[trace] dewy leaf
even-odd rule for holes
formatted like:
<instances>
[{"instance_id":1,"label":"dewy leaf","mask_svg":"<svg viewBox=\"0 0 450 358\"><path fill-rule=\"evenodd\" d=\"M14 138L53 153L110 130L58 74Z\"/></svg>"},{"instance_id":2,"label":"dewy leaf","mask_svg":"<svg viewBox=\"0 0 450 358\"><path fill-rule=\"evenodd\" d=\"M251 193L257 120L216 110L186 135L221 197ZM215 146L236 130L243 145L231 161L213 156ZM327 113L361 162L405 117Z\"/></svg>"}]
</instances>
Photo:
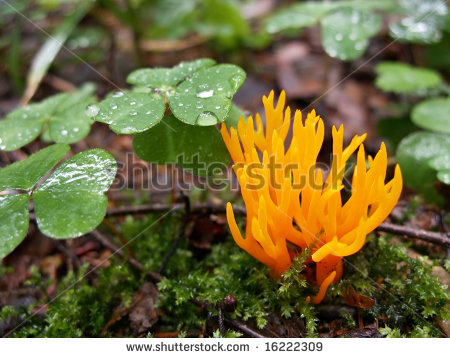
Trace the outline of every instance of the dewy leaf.
<instances>
[{"instance_id":1,"label":"dewy leaf","mask_svg":"<svg viewBox=\"0 0 450 358\"><path fill-rule=\"evenodd\" d=\"M433 185L436 178L436 171L431 167L429 162L432 158L445 155L450 155L450 135L440 133L426 132L415 132L402 140L398 146L396 156L402 170L405 184L422 192L428 200L435 201L438 197Z\"/></svg>"},{"instance_id":2,"label":"dewy leaf","mask_svg":"<svg viewBox=\"0 0 450 358\"><path fill-rule=\"evenodd\" d=\"M443 183L447 185L450 185L450 171L448 168L447 170L443 170L438 172L437 174L437 178Z\"/></svg>"},{"instance_id":3,"label":"dewy leaf","mask_svg":"<svg viewBox=\"0 0 450 358\"><path fill-rule=\"evenodd\" d=\"M86 137L89 133L91 128L91 119L87 116L85 103L81 103L69 109L63 114L54 117L54 119L49 122L49 135L52 140L58 143L74 143L79 141Z\"/></svg>"},{"instance_id":4,"label":"dewy leaf","mask_svg":"<svg viewBox=\"0 0 450 358\"><path fill-rule=\"evenodd\" d=\"M299 29L315 25L320 19L324 15L329 11L337 7L337 3L325 2L304 2L299 4L295 4L285 9L284 9L273 15L268 19L265 25L266 32L275 33L290 29Z\"/></svg>"},{"instance_id":5,"label":"dewy leaf","mask_svg":"<svg viewBox=\"0 0 450 358\"><path fill-rule=\"evenodd\" d=\"M95 90L95 85L91 83L85 83L76 91L68 93L63 93L64 97L64 100L60 100L57 104L58 107L55 110L56 114L62 115L69 109L80 104L80 103L91 102L91 103L95 101L95 96L93 95Z\"/></svg>"},{"instance_id":6,"label":"dewy leaf","mask_svg":"<svg viewBox=\"0 0 450 358\"><path fill-rule=\"evenodd\" d=\"M438 132L441 132L450 134L450 98L435 98L433 99L425 100L415 106L412 111L411 116L412 121L418 126L427 129Z\"/></svg>"},{"instance_id":7,"label":"dewy leaf","mask_svg":"<svg viewBox=\"0 0 450 358\"><path fill-rule=\"evenodd\" d=\"M214 66L216 63L216 61L206 58L199 59L192 61L186 62L182 62L177 65L172 69L170 78L173 85L178 84L184 80L200 70L208 68Z\"/></svg>"},{"instance_id":8,"label":"dewy leaf","mask_svg":"<svg viewBox=\"0 0 450 358\"><path fill-rule=\"evenodd\" d=\"M215 126L206 127L194 126L185 124L179 121L173 116L166 116L161 123L147 131L142 133L136 134L133 141L133 148L136 154L142 159L146 161L163 165L171 163L175 163L182 168L194 174L203 176L221 169L225 169L230 159L227 151L219 132Z\"/></svg>"},{"instance_id":9,"label":"dewy leaf","mask_svg":"<svg viewBox=\"0 0 450 358\"><path fill-rule=\"evenodd\" d=\"M44 120L40 113L40 107L37 105L30 105L11 112L4 120L0 120L0 150L11 151L19 148L31 142L38 137L42 130L44 122Z\"/></svg>"},{"instance_id":10,"label":"dewy leaf","mask_svg":"<svg viewBox=\"0 0 450 358\"><path fill-rule=\"evenodd\" d=\"M286 30L293 29L299 29L312 26L322 19L325 15L331 11L350 7L358 11L368 12L374 10L381 10L388 11L392 10L395 6L394 0L343 0L334 2L328 1L315 2L309 1L295 4L284 9L275 14L268 19L265 26L266 31L270 33L275 33Z\"/></svg>"},{"instance_id":11,"label":"dewy leaf","mask_svg":"<svg viewBox=\"0 0 450 358\"><path fill-rule=\"evenodd\" d=\"M91 149L78 154L70 158L60 166L49 176L45 182L34 191L33 196L37 223L40 230L48 236L59 239L78 237L94 229L102 220L106 212L107 199L103 192L108 190L114 179L118 167L113 157L105 151L100 149Z\"/></svg>"},{"instance_id":12,"label":"dewy leaf","mask_svg":"<svg viewBox=\"0 0 450 358\"><path fill-rule=\"evenodd\" d=\"M9 151L17 149L29 143L39 136L43 130L48 124L51 128L54 124L58 130L54 130L47 133L50 140L59 143L73 143L82 139L90 132L91 120L87 115L85 110L88 105L95 102L95 98L93 95L95 88L92 84L85 84L77 91L70 93L63 93L52 96L39 103L34 103L21 108L16 109L8 114L5 120L0 120L0 150L5 150ZM64 126L58 123L53 124L54 121L64 122Z\"/></svg>"},{"instance_id":13,"label":"dewy leaf","mask_svg":"<svg viewBox=\"0 0 450 358\"><path fill-rule=\"evenodd\" d=\"M429 165L438 172L437 177L439 180L447 185L450 185L450 149L447 154L439 155L435 157L429 161Z\"/></svg>"},{"instance_id":14,"label":"dewy leaf","mask_svg":"<svg viewBox=\"0 0 450 358\"><path fill-rule=\"evenodd\" d=\"M138 69L134 71L129 74L126 80L129 83L137 86L141 86L159 90L160 92L165 92L171 88L174 84L171 83L171 68L164 68L146 68Z\"/></svg>"},{"instance_id":15,"label":"dewy leaf","mask_svg":"<svg viewBox=\"0 0 450 358\"><path fill-rule=\"evenodd\" d=\"M375 83L377 87L385 91L390 91L398 93L414 93L437 87L441 85L441 77L437 72L427 68L418 67L414 67L404 63L390 62L381 62L374 68L378 76L376 79Z\"/></svg>"},{"instance_id":16,"label":"dewy leaf","mask_svg":"<svg viewBox=\"0 0 450 358\"><path fill-rule=\"evenodd\" d=\"M224 121L227 117L231 109L232 103L231 99L242 85L246 76L244 71L238 66L227 64L222 64L203 70L197 72L191 77L182 82L175 90L174 94L169 97L169 106L176 118L188 124L203 126L210 126Z\"/></svg>"},{"instance_id":17,"label":"dewy leaf","mask_svg":"<svg viewBox=\"0 0 450 358\"><path fill-rule=\"evenodd\" d=\"M22 190L29 191L67 154L70 149L69 145L59 144L54 144L33 154L25 160L11 164L0 170L0 191L9 190Z\"/></svg>"},{"instance_id":18,"label":"dewy leaf","mask_svg":"<svg viewBox=\"0 0 450 358\"><path fill-rule=\"evenodd\" d=\"M16 248L27 234L29 223L28 205L29 201L28 195L24 194L12 194L10 195L0 195L0 259L2 259Z\"/></svg>"},{"instance_id":19,"label":"dewy leaf","mask_svg":"<svg viewBox=\"0 0 450 358\"><path fill-rule=\"evenodd\" d=\"M437 171L450 170L450 150L448 153L436 156L429 161L429 165Z\"/></svg>"},{"instance_id":20,"label":"dewy leaf","mask_svg":"<svg viewBox=\"0 0 450 358\"><path fill-rule=\"evenodd\" d=\"M57 239L65 239L78 237L91 231L97 227L101 222L105 215L107 206L107 198L105 195L88 192L63 192L59 193L47 192L39 192L33 195L37 222L39 228L41 232L50 237Z\"/></svg>"},{"instance_id":21,"label":"dewy leaf","mask_svg":"<svg viewBox=\"0 0 450 358\"><path fill-rule=\"evenodd\" d=\"M348 7L339 9L327 14L321 21L322 37L323 47L329 56L343 60L353 60L361 56L367 48L369 39L378 32L382 25L381 17L375 14L361 11L355 8Z\"/></svg>"},{"instance_id":22,"label":"dewy leaf","mask_svg":"<svg viewBox=\"0 0 450 358\"><path fill-rule=\"evenodd\" d=\"M448 7L445 0L399 0L400 11L407 16L400 21L390 25L390 34L393 38L404 42L425 43L436 43L440 41L442 37L442 31L445 27L445 23L448 12Z\"/></svg>"},{"instance_id":23,"label":"dewy leaf","mask_svg":"<svg viewBox=\"0 0 450 358\"><path fill-rule=\"evenodd\" d=\"M165 102L163 98L156 94L151 94L125 91L123 92L115 92L100 103L89 106L88 113L96 121L108 124L113 131L119 134L130 134L142 132L159 123L163 116L165 111Z\"/></svg>"},{"instance_id":24,"label":"dewy leaf","mask_svg":"<svg viewBox=\"0 0 450 358\"><path fill-rule=\"evenodd\" d=\"M216 62L214 60L205 58L187 62L182 62L172 68L145 68L136 70L129 74L127 78L127 82L134 85L146 87L158 90L161 92L166 93L179 83L199 70L213 66Z\"/></svg>"}]
</instances>

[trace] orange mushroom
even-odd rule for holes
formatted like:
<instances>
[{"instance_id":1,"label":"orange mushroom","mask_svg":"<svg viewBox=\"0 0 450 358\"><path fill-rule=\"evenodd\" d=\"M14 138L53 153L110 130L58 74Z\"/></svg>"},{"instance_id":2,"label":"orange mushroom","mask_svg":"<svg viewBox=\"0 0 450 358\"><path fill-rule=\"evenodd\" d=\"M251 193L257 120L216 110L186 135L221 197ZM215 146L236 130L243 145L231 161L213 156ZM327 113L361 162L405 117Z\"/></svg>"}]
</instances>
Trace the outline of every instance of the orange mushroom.
<instances>
[{"instance_id":1,"label":"orange mushroom","mask_svg":"<svg viewBox=\"0 0 450 358\"><path fill-rule=\"evenodd\" d=\"M332 128L333 146L333 158L331 168L328 174L316 167L318 155L324 140L324 121L312 110L303 122L301 111L297 110L294 115L291 143L286 144L291 121L290 107L285 108L285 92L281 93L276 108L273 104L274 96L273 90L268 97L263 96L266 122L265 132L260 115L256 113L255 120L250 116L247 122L241 117L237 129L221 126L222 137L235 164L233 168L237 176L247 211L247 226L244 238L241 234L235 220L231 204L227 204L227 218L233 238L238 246L269 267L273 276L278 277L289 268L293 257L307 247L312 247L312 260L316 265L316 283L319 287L319 292L312 300L318 304L324 297L328 286L342 277L343 269L342 258L356 253L363 247L367 234L374 230L390 213L398 201L402 188L402 178L400 168L396 166L393 179L386 183L387 153L383 142L375 158L368 157L367 168L363 142L367 135L355 136L347 147L343 148L344 127ZM344 202L342 196L344 173L347 161L357 150L357 161L353 173L350 198Z\"/></svg>"}]
</instances>

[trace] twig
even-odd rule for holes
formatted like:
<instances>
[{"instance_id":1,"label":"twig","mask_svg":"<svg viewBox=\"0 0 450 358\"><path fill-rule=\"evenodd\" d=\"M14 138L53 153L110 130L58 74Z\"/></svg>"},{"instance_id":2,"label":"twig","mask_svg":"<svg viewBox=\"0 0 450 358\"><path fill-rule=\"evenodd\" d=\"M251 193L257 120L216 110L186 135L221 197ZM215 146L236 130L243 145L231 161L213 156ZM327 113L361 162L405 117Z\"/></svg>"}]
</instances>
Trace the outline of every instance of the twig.
<instances>
[{"instance_id":1,"label":"twig","mask_svg":"<svg viewBox=\"0 0 450 358\"><path fill-rule=\"evenodd\" d=\"M405 237L415 238L419 239L445 247L450 248L450 237L444 234L438 232L434 232L408 227L387 223L383 223L378 226L377 231L382 231L391 233L401 235Z\"/></svg>"},{"instance_id":2,"label":"twig","mask_svg":"<svg viewBox=\"0 0 450 358\"><path fill-rule=\"evenodd\" d=\"M56 76L51 74L47 74L43 81L47 83L57 90L63 92L72 92L76 91L77 87L75 85L68 81Z\"/></svg>"},{"instance_id":3,"label":"twig","mask_svg":"<svg viewBox=\"0 0 450 358\"><path fill-rule=\"evenodd\" d=\"M200 36L194 36L179 40L141 40L140 44L142 49L145 51L153 52L151 51L163 52L182 51L202 44L207 41L208 41L208 37Z\"/></svg>"},{"instance_id":4,"label":"twig","mask_svg":"<svg viewBox=\"0 0 450 358\"><path fill-rule=\"evenodd\" d=\"M254 338L268 338L264 336L253 330L247 326L235 320L231 320L225 319L225 321L226 323L231 325L236 328L248 335Z\"/></svg>"},{"instance_id":5,"label":"twig","mask_svg":"<svg viewBox=\"0 0 450 358\"><path fill-rule=\"evenodd\" d=\"M80 267L81 265L81 260L69 249L59 240L55 239L53 241L58 250L65 254L68 257L74 261L77 267Z\"/></svg>"},{"instance_id":6,"label":"twig","mask_svg":"<svg viewBox=\"0 0 450 358\"><path fill-rule=\"evenodd\" d=\"M171 205L169 204L155 203L151 204L132 206L128 206L113 208L108 209L106 215L109 216L119 216L131 214L131 215L144 214L151 212L159 212L171 210L172 211L178 211L183 210L185 206L183 204L179 203ZM226 210L226 206L222 204L202 203L198 203L191 206L191 213L219 214L223 214ZM234 213L240 215L246 215L246 210L243 206L233 205Z\"/></svg>"},{"instance_id":7,"label":"twig","mask_svg":"<svg viewBox=\"0 0 450 358\"><path fill-rule=\"evenodd\" d=\"M442 233L423 230L387 223L381 223L376 230L382 231L405 236L405 237L416 238L442 246L450 248L450 237L447 235ZM168 211L166 210L178 211L184 209L184 205L180 204L161 204L157 203L130 207L121 207L108 209L107 216L117 216L131 214L143 214L151 212ZM226 212L226 206L222 204L200 203L191 206L191 213L221 214ZM233 205L233 208L235 215L246 215L246 210L243 206Z\"/></svg>"},{"instance_id":8,"label":"twig","mask_svg":"<svg viewBox=\"0 0 450 358\"><path fill-rule=\"evenodd\" d=\"M126 247L131 257L135 259L136 257L133 251L130 246L129 246L127 241L123 236L115 227L112 223L111 223L105 218L104 217L103 222L120 240L122 244L122 245Z\"/></svg>"},{"instance_id":9,"label":"twig","mask_svg":"<svg viewBox=\"0 0 450 358\"><path fill-rule=\"evenodd\" d=\"M221 308L219 306L218 311L218 316L219 330L222 337L225 337L225 331L223 313Z\"/></svg>"}]
</instances>

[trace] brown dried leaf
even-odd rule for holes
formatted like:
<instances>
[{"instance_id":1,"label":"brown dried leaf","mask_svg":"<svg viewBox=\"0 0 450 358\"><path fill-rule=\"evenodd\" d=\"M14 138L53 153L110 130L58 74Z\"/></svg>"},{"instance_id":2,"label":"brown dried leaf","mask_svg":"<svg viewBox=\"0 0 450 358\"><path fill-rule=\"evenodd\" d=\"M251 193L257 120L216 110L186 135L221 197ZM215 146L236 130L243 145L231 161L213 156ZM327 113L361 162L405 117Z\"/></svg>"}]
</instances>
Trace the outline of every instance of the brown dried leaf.
<instances>
[{"instance_id":1,"label":"brown dried leaf","mask_svg":"<svg viewBox=\"0 0 450 358\"><path fill-rule=\"evenodd\" d=\"M363 308L363 309L372 307L375 303L375 301L371 298L367 296L360 294L350 285L348 285L343 295L344 300L347 305L359 308Z\"/></svg>"},{"instance_id":2,"label":"brown dried leaf","mask_svg":"<svg viewBox=\"0 0 450 358\"><path fill-rule=\"evenodd\" d=\"M122 303L114 309L111 317L101 332L100 336L105 336L109 327L123 318L128 315L130 322L130 327L135 335L139 335L149 330L158 320L158 312L155 308L154 305L157 299L159 292L154 284L148 282L141 286L140 290L135 295L131 303L127 308L124 303Z\"/></svg>"}]
</instances>

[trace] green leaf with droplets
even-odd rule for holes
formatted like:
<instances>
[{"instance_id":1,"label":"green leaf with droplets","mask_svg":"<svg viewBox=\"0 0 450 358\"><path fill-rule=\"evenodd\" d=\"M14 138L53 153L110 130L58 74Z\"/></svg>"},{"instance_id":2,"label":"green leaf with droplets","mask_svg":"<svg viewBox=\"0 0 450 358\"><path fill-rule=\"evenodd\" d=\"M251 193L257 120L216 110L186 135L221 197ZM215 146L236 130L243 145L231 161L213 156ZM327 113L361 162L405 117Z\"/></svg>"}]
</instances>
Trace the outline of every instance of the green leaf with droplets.
<instances>
[{"instance_id":1,"label":"green leaf with droplets","mask_svg":"<svg viewBox=\"0 0 450 358\"><path fill-rule=\"evenodd\" d=\"M70 149L69 145L61 144L54 144L33 154L25 160L11 164L0 170L0 191L11 190L22 190L29 191L67 154Z\"/></svg>"},{"instance_id":2,"label":"green leaf with droplets","mask_svg":"<svg viewBox=\"0 0 450 358\"><path fill-rule=\"evenodd\" d=\"M391 11L394 7L396 3L392 0L354 0L344 1L329 2L328 1L316 2L308 1L294 4L280 11L269 17L265 25L265 29L270 33L276 33L282 31L293 29L298 29L313 26L331 11L350 7L357 10L366 12L376 10Z\"/></svg>"},{"instance_id":3,"label":"green leaf with droplets","mask_svg":"<svg viewBox=\"0 0 450 358\"><path fill-rule=\"evenodd\" d=\"M92 116L94 120L104 123L109 124L111 130L119 134L130 134L142 132L159 123L163 116L165 111L165 102L163 98L157 94L123 91L125 92L116 92L110 95L104 100L97 104L89 106L88 111L88 115Z\"/></svg>"},{"instance_id":4,"label":"green leaf with droplets","mask_svg":"<svg viewBox=\"0 0 450 358\"><path fill-rule=\"evenodd\" d=\"M398 93L416 93L439 87L442 82L440 75L436 71L426 68L410 66L410 65L404 63L390 62L380 62L375 68L377 75L378 75L374 84L379 88L385 91L390 91Z\"/></svg>"},{"instance_id":5,"label":"green leaf with droplets","mask_svg":"<svg viewBox=\"0 0 450 358\"><path fill-rule=\"evenodd\" d=\"M242 85L246 77L245 73L240 67L229 64L221 64L197 72L191 77L182 82L175 90L172 96L169 97L169 105L174 116L183 122L193 125L206 126L214 125L225 120L228 116L232 106L232 97Z\"/></svg>"},{"instance_id":6,"label":"green leaf with droplets","mask_svg":"<svg viewBox=\"0 0 450 358\"><path fill-rule=\"evenodd\" d=\"M175 83L172 83L171 76L171 68L164 68L146 68L138 69L129 74L126 80L129 83L138 86L154 89L164 93L171 89L171 87L175 85Z\"/></svg>"},{"instance_id":7,"label":"green leaf with droplets","mask_svg":"<svg viewBox=\"0 0 450 358\"><path fill-rule=\"evenodd\" d=\"M429 165L434 169L438 171L449 170L450 170L450 149L447 153L435 156L429 161Z\"/></svg>"},{"instance_id":8,"label":"green leaf with droplets","mask_svg":"<svg viewBox=\"0 0 450 358\"><path fill-rule=\"evenodd\" d=\"M38 137L42 130L43 129L44 121L38 111L38 106L34 105L32 105L18 109L10 113L4 120L0 120L0 150L11 151L19 148L31 142Z\"/></svg>"},{"instance_id":9,"label":"green leaf with droplets","mask_svg":"<svg viewBox=\"0 0 450 358\"><path fill-rule=\"evenodd\" d=\"M51 139L59 143L75 143L86 137L89 133L91 128L92 120L87 116L86 112L87 108L86 107L87 103L82 103L68 109L64 114L58 115L48 123L49 129L48 134Z\"/></svg>"},{"instance_id":10,"label":"green leaf with droplets","mask_svg":"<svg viewBox=\"0 0 450 358\"><path fill-rule=\"evenodd\" d=\"M429 161L429 165L438 172L437 175L438 180L439 180L445 184L450 186L450 151L449 149L448 153L436 156Z\"/></svg>"},{"instance_id":11,"label":"green leaf with droplets","mask_svg":"<svg viewBox=\"0 0 450 358\"><path fill-rule=\"evenodd\" d=\"M63 93L52 96L39 103L34 103L10 112L4 120L0 120L0 150L4 150L9 151L17 149L31 142L39 136L47 125L50 127L47 139L57 143L73 143L78 141L85 137L90 131L91 121L85 112L88 105L95 102L95 97L93 94L95 87L91 84L86 84L76 91L71 93Z\"/></svg>"},{"instance_id":12,"label":"green leaf with droplets","mask_svg":"<svg viewBox=\"0 0 450 358\"><path fill-rule=\"evenodd\" d=\"M442 170L437 173L437 176L438 180L447 185L450 185L450 169L445 169L447 170Z\"/></svg>"},{"instance_id":13,"label":"green leaf with droplets","mask_svg":"<svg viewBox=\"0 0 450 358\"><path fill-rule=\"evenodd\" d=\"M315 25L320 19L324 15L329 11L336 8L337 3L325 2L302 2L304 3L295 4L276 13L267 19L265 26L266 31L270 33L275 33L291 29L299 29Z\"/></svg>"},{"instance_id":14,"label":"green leaf with droplets","mask_svg":"<svg viewBox=\"0 0 450 358\"><path fill-rule=\"evenodd\" d=\"M216 63L214 60L205 58L187 62L183 62L172 68L145 68L136 70L129 74L127 78L127 82L134 85L155 89L161 92L166 93L170 92L176 85L198 71L212 66Z\"/></svg>"},{"instance_id":15,"label":"green leaf with droplets","mask_svg":"<svg viewBox=\"0 0 450 358\"><path fill-rule=\"evenodd\" d=\"M29 216L28 209L29 197L25 194L12 194L10 195L0 195L0 259L1 259L8 255L16 247L20 244L27 234L29 222Z\"/></svg>"},{"instance_id":16,"label":"green leaf with droplets","mask_svg":"<svg viewBox=\"0 0 450 358\"><path fill-rule=\"evenodd\" d=\"M450 98L435 98L433 99L425 100L415 106L412 111L411 116L412 121L418 126L433 131L450 134Z\"/></svg>"},{"instance_id":17,"label":"green leaf with droplets","mask_svg":"<svg viewBox=\"0 0 450 358\"><path fill-rule=\"evenodd\" d=\"M380 30L382 23L381 17L373 13L361 11L356 8L346 7L328 13L321 21L322 37L322 42L324 49L330 57L338 58L341 60L353 60L358 58L366 51L370 38L376 34Z\"/></svg>"},{"instance_id":18,"label":"green leaf with droplets","mask_svg":"<svg viewBox=\"0 0 450 358\"><path fill-rule=\"evenodd\" d=\"M399 0L400 13L407 16L398 22L392 23L389 28L391 37L402 42L408 42L428 44L432 43L436 43L440 41L442 37L442 30L445 29L445 24L448 18L448 6L445 0Z\"/></svg>"},{"instance_id":19,"label":"green leaf with droplets","mask_svg":"<svg viewBox=\"0 0 450 358\"><path fill-rule=\"evenodd\" d=\"M107 152L100 149L92 149L80 153L70 158L57 168L34 192L32 196L34 203L36 218L39 228L45 235L59 239L78 237L92 230L99 225L106 212L107 199L104 193L108 190L114 179L117 169L116 160Z\"/></svg>"},{"instance_id":20,"label":"green leaf with droplets","mask_svg":"<svg viewBox=\"0 0 450 358\"><path fill-rule=\"evenodd\" d=\"M425 197L429 201L438 203L441 199L437 193L433 185L436 179L436 170L430 164L430 160L437 157L450 155L450 135L446 134L429 132L416 132L404 138L399 144L396 156L401 168L405 184L410 187L419 190Z\"/></svg>"},{"instance_id":21,"label":"green leaf with droplets","mask_svg":"<svg viewBox=\"0 0 450 358\"><path fill-rule=\"evenodd\" d=\"M204 127L185 124L179 121L173 115L165 117L161 123L147 131L142 133L136 134L133 141L133 148L136 154L142 159L146 161L163 165L172 163L176 163L180 167L191 173L204 176L217 171L221 169L225 169L230 159L229 155L219 132L215 126Z\"/></svg>"}]
</instances>

